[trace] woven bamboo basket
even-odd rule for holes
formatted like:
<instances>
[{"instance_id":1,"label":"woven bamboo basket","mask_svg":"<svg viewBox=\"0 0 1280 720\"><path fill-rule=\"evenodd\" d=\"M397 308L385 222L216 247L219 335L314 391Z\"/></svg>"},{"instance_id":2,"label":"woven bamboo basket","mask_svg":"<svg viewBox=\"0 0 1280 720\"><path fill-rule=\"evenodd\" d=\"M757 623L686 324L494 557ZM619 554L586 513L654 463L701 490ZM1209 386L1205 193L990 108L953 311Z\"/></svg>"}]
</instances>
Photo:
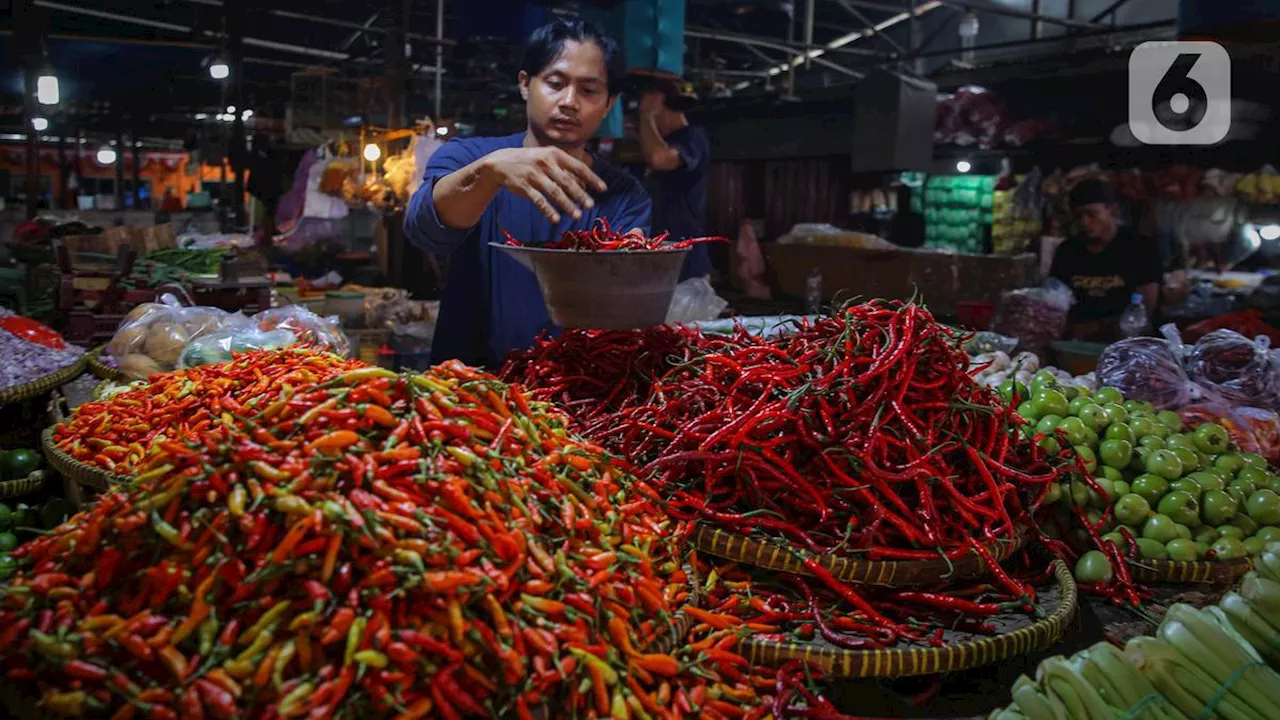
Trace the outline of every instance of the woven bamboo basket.
<instances>
[{"instance_id":1,"label":"woven bamboo basket","mask_svg":"<svg viewBox=\"0 0 1280 720\"><path fill-rule=\"evenodd\" d=\"M57 371L26 384L10 387L0 392L0 406L10 405L44 395L69 382L83 373L85 366L85 358L83 357Z\"/></svg>"},{"instance_id":2,"label":"woven bamboo basket","mask_svg":"<svg viewBox=\"0 0 1280 720\"><path fill-rule=\"evenodd\" d=\"M34 493L43 486L47 474L45 470L36 470L26 477L7 481L0 482L0 500L20 497Z\"/></svg>"},{"instance_id":3,"label":"woven bamboo basket","mask_svg":"<svg viewBox=\"0 0 1280 720\"><path fill-rule=\"evenodd\" d=\"M820 641L804 642L762 640L748 636L739 641L738 650L752 664L779 666L793 660L802 660L819 668L829 677L852 678L892 678L953 672L988 665L1048 647L1059 641L1077 609L1077 588L1070 571L1064 563L1054 560L1054 571L1057 587L1041 592L1040 601L1049 613L1035 622L1023 616L1000 616L990 619L1005 631L996 636L979 636L949 631L943 638L947 645L938 648L922 647L889 648L872 650L850 650L836 647Z\"/></svg>"},{"instance_id":4,"label":"woven bamboo basket","mask_svg":"<svg viewBox=\"0 0 1280 720\"><path fill-rule=\"evenodd\" d=\"M113 485L125 483L130 479L125 475L115 474L79 461L59 449L53 438L54 427L49 427L42 432L41 439L42 449L50 467L71 481L99 491L104 491Z\"/></svg>"},{"instance_id":5,"label":"woven bamboo basket","mask_svg":"<svg viewBox=\"0 0 1280 720\"><path fill-rule=\"evenodd\" d=\"M103 358L106 349L106 345L102 345L87 354L86 359L87 368L90 373L99 379L119 382L125 379L124 373L121 369L106 364Z\"/></svg>"},{"instance_id":6,"label":"woven bamboo basket","mask_svg":"<svg viewBox=\"0 0 1280 720\"><path fill-rule=\"evenodd\" d=\"M1130 573L1136 581L1150 583L1233 585L1252 568L1251 561L1247 559L1214 561L1197 561L1193 562L1145 559L1129 563Z\"/></svg>"},{"instance_id":7,"label":"woven bamboo basket","mask_svg":"<svg viewBox=\"0 0 1280 720\"><path fill-rule=\"evenodd\" d=\"M944 559L920 561L870 561L834 555L819 556L818 563L842 581L854 584L899 588L933 584L942 579L956 582L986 575L987 569L979 556L972 551L951 563ZM692 542L698 550L727 559L758 567L795 574L810 575L803 565L802 556L782 543L756 540L700 523L694 532ZM1004 543L989 548L997 560L1007 559L1021 544L1022 536L1017 541Z\"/></svg>"}]
</instances>

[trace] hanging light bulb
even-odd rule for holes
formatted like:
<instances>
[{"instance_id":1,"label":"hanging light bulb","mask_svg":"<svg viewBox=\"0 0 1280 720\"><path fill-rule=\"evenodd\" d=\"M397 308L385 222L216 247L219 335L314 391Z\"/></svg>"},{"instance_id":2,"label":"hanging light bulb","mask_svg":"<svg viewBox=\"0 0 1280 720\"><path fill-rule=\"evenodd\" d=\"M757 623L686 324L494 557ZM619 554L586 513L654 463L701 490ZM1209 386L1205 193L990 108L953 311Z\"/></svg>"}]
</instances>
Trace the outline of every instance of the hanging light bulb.
<instances>
[{"instance_id":1,"label":"hanging light bulb","mask_svg":"<svg viewBox=\"0 0 1280 720\"><path fill-rule=\"evenodd\" d=\"M97 152L96 159L99 164L106 166L113 165L117 159L117 154L116 150L108 145L103 145Z\"/></svg>"},{"instance_id":2,"label":"hanging light bulb","mask_svg":"<svg viewBox=\"0 0 1280 720\"><path fill-rule=\"evenodd\" d=\"M966 160L961 160L956 163L956 170L961 173L967 173L973 168L970 162Z\"/></svg>"},{"instance_id":3,"label":"hanging light bulb","mask_svg":"<svg viewBox=\"0 0 1280 720\"><path fill-rule=\"evenodd\" d=\"M47 130L49 126L49 122L47 118L37 116L32 118L32 126L35 131L40 132Z\"/></svg>"},{"instance_id":4,"label":"hanging light bulb","mask_svg":"<svg viewBox=\"0 0 1280 720\"><path fill-rule=\"evenodd\" d=\"M220 57L216 57L210 61L208 68L211 78L217 80L222 80L228 78L230 73L229 65Z\"/></svg>"},{"instance_id":5,"label":"hanging light bulb","mask_svg":"<svg viewBox=\"0 0 1280 720\"><path fill-rule=\"evenodd\" d=\"M381 157L382 152L379 146L375 143L368 143L363 149L363 155L364 159L370 162L376 162Z\"/></svg>"},{"instance_id":6,"label":"hanging light bulb","mask_svg":"<svg viewBox=\"0 0 1280 720\"><path fill-rule=\"evenodd\" d=\"M39 103L45 105L57 105L60 100L60 91L58 79L54 73L52 66L46 63L41 70L36 83L36 98Z\"/></svg>"}]
</instances>

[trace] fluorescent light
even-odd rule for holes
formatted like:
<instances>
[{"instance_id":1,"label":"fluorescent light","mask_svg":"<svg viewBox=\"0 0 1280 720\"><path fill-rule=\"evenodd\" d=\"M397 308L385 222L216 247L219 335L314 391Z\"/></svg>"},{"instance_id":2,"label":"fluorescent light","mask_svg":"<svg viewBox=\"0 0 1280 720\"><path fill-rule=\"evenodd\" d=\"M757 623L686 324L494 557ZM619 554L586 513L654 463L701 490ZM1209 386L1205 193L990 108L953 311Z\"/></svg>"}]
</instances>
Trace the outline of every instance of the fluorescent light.
<instances>
[{"instance_id":1,"label":"fluorescent light","mask_svg":"<svg viewBox=\"0 0 1280 720\"><path fill-rule=\"evenodd\" d=\"M57 78L51 69L46 68L37 79L36 88L36 98L40 104L49 105L55 105L59 103L60 97L59 83Z\"/></svg>"},{"instance_id":2,"label":"fluorescent light","mask_svg":"<svg viewBox=\"0 0 1280 720\"><path fill-rule=\"evenodd\" d=\"M241 115L242 119L248 119L254 115L254 111L251 109L245 109Z\"/></svg>"},{"instance_id":3,"label":"fluorescent light","mask_svg":"<svg viewBox=\"0 0 1280 720\"><path fill-rule=\"evenodd\" d=\"M209 114L201 112L202 113L196 113L194 117L197 120L206 120Z\"/></svg>"},{"instance_id":4,"label":"fluorescent light","mask_svg":"<svg viewBox=\"0 0 1280 720\"><path fill-rule=\"evenodd\" d=\"M48 119L41 117L33 117L31 121L33 129L38 132L42 132L48 129L49 125Z\"/></svg>"},{"instance_id":5,"label":"fluorescent light","mask_svg":"<svg viewBox=\"0 0 1280 720\"><path fill-rule=\"evenodd\" d=\"M1280 239L1280 225L1274 224L1268 224L1259 228L1259 234L1262 239L1268 241L1272 241Z\"/></svg>"},{"instance_id":6,"label":"fluorescent light","mask_svg":"<svg viewBox=\"0 0 1280 720\"><path fill-rule=\"evenodd\" d=\"M222 80L229 77L230 69L226 62L219 58L214 60L209 66L209 72L211 77L216 80Z\"/></svg>"},{"instance_id":7,"label":"fluorescent light","mask_svg":"<svg viewBox=\"0 0 1280 720\"><path fill-rule=\"evenodd\" d=\"M228 105L226 109L226 113L230 114L234 114L236 111L236 107L233 105Z\"/></svg>"},{"instance_id":8,"label":"fluorescent light","mask_svg":"<svg viewBox=\"0 0 1280 720\"><path fill-rule=\"evenodd\" d=\"M117 152L111 146L104 146L97 151L96 158L98 163L105 166L114 164L117 159Z\"/></svg>"},{"instance_id":9,"label":"fluorescent light","mask_svg":"<svg viewBox=\"0 0 1280 720\"><path fill-rule=\"evenodd\" d=\"M364 159L370 162L376 162L381 157L382 152L379 146L375 143L368 143L363 149L363 155Z\"/></svg>"},{"instance_id":10,"label":"fluorescent light","mask_svg":"<svg viewBox=\"0 0 1280 720\"><path fill-rule=\"evenodd\" d=\"M961 173L968 173L972 168L971 163L966 160L961 160L956 163L956 170Z\"/></svg>"}]
</instances>

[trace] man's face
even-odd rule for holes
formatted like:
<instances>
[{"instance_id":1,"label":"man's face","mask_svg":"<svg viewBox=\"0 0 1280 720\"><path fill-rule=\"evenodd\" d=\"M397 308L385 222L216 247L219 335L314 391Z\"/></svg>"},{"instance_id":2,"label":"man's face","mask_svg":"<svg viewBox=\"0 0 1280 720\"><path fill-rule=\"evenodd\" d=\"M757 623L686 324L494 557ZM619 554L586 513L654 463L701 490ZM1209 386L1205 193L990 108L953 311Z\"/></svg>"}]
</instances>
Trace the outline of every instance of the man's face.
<instances>
[{"instance_id":1,"label":"man's face","mask_svg":"<svg viewBox=\"0 0 1280 720\"><path fill-rule=\"evenodd\" d=\"M1115 237L1116 231L1115 209L1111 203L1090 203L1075 207L1073 212L1086 237L1093 241L1108 242Z\"/></svg>"},{"instance_id":2,"label":"man's face","mask_svg":"<svg viewBox=\"0 0 1280 720\"><path fill-rule=\"evenodd\" d=\"M599 46L592 42L582 43L568 40L557 58L533 78L522 72L519 78L522 96L526 101L528 118L533 131L551 144L561 147L577 147L583 145L593 135L611 108L614 99L609 96L604 55Z\"/></svg>"}]
</instances>

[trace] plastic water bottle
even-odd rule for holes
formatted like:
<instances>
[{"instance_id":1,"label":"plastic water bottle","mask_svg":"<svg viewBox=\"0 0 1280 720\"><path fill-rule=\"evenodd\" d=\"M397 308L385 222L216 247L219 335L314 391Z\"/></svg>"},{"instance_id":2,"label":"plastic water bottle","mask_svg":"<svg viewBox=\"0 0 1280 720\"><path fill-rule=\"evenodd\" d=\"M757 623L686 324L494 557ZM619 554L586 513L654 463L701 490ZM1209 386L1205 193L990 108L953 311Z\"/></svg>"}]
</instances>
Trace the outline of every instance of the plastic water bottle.
<instances>
[{"instance_id":1,"label":"plastic water bottle","mask_svg":"<svg viewBox=\"0 0 1280 720\"><path fill-rule=\"evenodd\" d=\"M1122 336L1126 338L1141 336L1149 332L1149 319L1143 301L1143 296L1139 293L1132 293L1129 306L1123 311L1119 321L1119 329Z\"/></svg>"},{"instance_id":2,"label":"plastic water bottle","mask_svg":"<svg viewBox=\"0 0 1280 720\"><path fill-rule=\"evenodd\" d=\"M818 314L821 310L823 295L823 280L821 270L816 266L811 269L806 280L805 303L805 310L807 314Z\"/></svg>"}]
</instances>

